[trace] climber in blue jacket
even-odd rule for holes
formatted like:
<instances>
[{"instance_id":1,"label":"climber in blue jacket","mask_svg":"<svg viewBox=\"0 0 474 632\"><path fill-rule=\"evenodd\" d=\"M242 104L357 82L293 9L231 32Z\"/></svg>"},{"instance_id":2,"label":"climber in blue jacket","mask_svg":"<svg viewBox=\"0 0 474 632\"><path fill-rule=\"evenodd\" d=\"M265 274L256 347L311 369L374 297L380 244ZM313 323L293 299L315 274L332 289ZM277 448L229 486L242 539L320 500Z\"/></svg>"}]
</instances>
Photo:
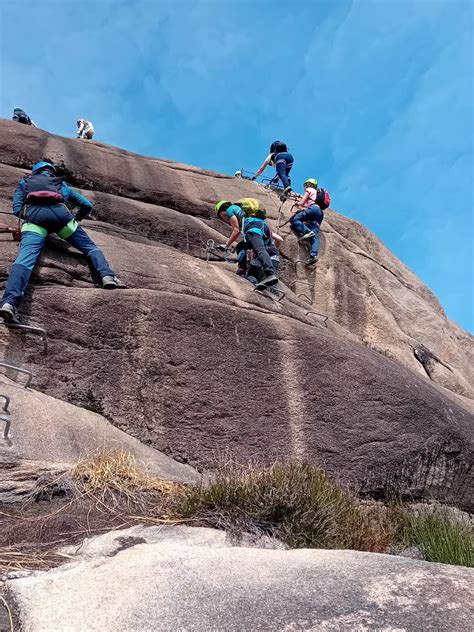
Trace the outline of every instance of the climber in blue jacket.
<instances>
[{"instance_id":1,"label":"climber in blue jacket","mask_svg":"<svg viewBox=\"0 0 474 632\"><path fill-rule=\"evenodd\" d=\"M34 165L31 176L27 176L21 179L15 191L12 206L14 215L22 221L20 251L12 267L2 299L0 307L0 315L6 323L19 323L16 311L24 295L32 272L49 233L55 233L86 255L92 267L100 277L103 289L125 288L124 284L110 267L102 251L98 248L79 224L89 213L93 206L92 202L71 188L57 175L57 171L53 164L43 161ZM70 208L78 207L76 215L72 214Z\"/></svg>"}]
</instances>

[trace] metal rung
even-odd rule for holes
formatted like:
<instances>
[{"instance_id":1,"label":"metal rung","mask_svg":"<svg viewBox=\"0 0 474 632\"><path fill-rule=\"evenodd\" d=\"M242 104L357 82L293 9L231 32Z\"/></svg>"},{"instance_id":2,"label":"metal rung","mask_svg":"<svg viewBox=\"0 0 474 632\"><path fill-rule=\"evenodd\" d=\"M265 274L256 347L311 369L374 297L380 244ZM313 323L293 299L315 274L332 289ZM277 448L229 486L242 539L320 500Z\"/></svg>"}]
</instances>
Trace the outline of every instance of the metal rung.
<instances>
[{"instance_id":1,"label":"metal rung","mask_svg":"<svg viewBox=\"0 0 474 632\"><path fill-rule=\"evenodd\" d=\"M305 284L311 287L313 286L313 283L309 281L305 280L294 280L289 283L290 286L292 287L297 284Z\"/></svg>"},{"instance_id":2,"label":"metal rung","mask_svg":"<svg viewBox=\"0 0 474 632\"><path fill-rule=\"evenodd\" d=\"M313 311L307 311L306 313L305 311L305 315L315 314L316 315L324 318L323 324L327 327L327 321L329 318L330 317L324 314Z\"/></svg>"},{"instance_id":3,"label":"metal rung","mask_svg":"<svg viewBox=\"0 0 474 632\"><path fill-rule=\"evenodd\" d=\"M305 298L308 302L310 305L312 301L312 298L305 294L296 294L297 298L302 299L300 298Z\"/></svg>"},{"instance_id":4,"label":"metal rung","mask_svg":"<svg viewBox=\"0 0 474 632\"><path fill-rule=\"evenodd\" d=\"M4 421L5 422L5 426L4 433L3 435L5 439L8 439L11 423L11 419L10 418L6 416L0 415L0 420Z\"/></svg>"},{"instance_id":5,"label":"metal rung","mask_svg":"<svg viewBox=\"0 0 474 632\"><path fill-rule=\"evenodd\" d=\"M47 333L44 328L16 323L6 323L7 329L17 330L31 333L40 336L46 341L47 337Z\"/></svg>"},{"instance_id":6,"label":"metal rung","mask_svg":"<svg viewBox=\"0 0 474 632\"><path fill-rule=\"evenodd\" d=\"M2 367L13 370L20 373L24 373L24 374L28 375L28 378L25 385L25 388L28 388L32 382L33 376L32 372L28 370L17 367L13 365L5 364L7 363L0 362L0 367Z\"/></svg>"},{"instance_id":7,"label":"metal rung","mask_svg":"<svg viewBox=\"0 0 474 632\"><path fill-rule=\"evenodd\" d=\"M0 398L4 398L5 400L5 402L3 406L3 411L8 412L8 410L10 403L10 397L6 395L2 394L0 394Z\"/></svg>"},{"instance_id":8,"label":"metal rung","mask_svg":"<svg viewBox=\"0 0 474 632\"><path fill-rule=\"evenodd\" d=\"M255 286L254 291L256 293L262 295L268 298L269 298L275 302L280 303L285 297L285 292L277 287L277 293L274 293L270 292L269 288L268 288L264 290L257 289Z\"/></svg>"}]
</instances>

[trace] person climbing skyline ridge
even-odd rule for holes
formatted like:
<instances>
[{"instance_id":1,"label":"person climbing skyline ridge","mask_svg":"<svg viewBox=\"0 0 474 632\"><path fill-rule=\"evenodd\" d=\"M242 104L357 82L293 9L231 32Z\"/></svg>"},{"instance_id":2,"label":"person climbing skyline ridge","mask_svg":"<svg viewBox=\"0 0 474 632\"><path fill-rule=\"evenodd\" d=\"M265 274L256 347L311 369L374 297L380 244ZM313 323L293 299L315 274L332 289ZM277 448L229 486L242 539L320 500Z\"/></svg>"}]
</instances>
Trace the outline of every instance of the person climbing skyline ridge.
<instances>
[{"instance_id":1,"label":"person climbing skyline ridge","mask_svg":"<svg viewBox=\"0 0 474 632\"><path fill-rule=\"evenodd\" d=\"M0 305L0 315L6 323L20 324L16 312L24 296L30 277L45 243L48 234L55 233L86 255L91 266L101 279L102 287L106 289L125 288L124 284L111 268L102 252L94 243L78 223L87 216L93 206L92 202L68 186L57 173L57 169L50 162L42 161L34 165L31 176L26 176L19 181L13 197L12 209L15 216L22 220L20 251L11 269ZM79 207L75 217L69 210L74 207Z\"/></svg>"},{"instance_id":2,"label":"person climbing skyline ridge","mask_svg":"<svg viewBox=\"0 0 474 632\"><path fill-rule=\"evenodd\" d=\"M94 128L92 123L80 117L77 121L77 137L83 139L92 140L94 133Z\"/></svg>"},{"instance_id":3,"label":"person climbing skyline ridge","mask_svg":"<svg viewBox=\"0 0 474 632\"><path fill-rule=\"evenodd\" d=\"M256 173L252 180L254 180L262 174L269 165L273 166L276 170L276 178L280 180L283 186L283 196L284 196L291 192L291 179L289 178L289 174L295 161L291 153L289 153L287 146L284 142L277 140L272 143L270 147L270 153L266 158L261 166Z\"/></svg>"},{"instance_id":4,"label":"person climbing skyline ridge","mask_svg":"<svg viewBox=\"0 0 474 632\"><path fill-rule=\"evenodd\" d=\"M20 108L15 108L13 112L12 119L13 121L28 125L37 128L37 126L35 122L29 117L25 111Z\"/></svg>"}]
</instances>

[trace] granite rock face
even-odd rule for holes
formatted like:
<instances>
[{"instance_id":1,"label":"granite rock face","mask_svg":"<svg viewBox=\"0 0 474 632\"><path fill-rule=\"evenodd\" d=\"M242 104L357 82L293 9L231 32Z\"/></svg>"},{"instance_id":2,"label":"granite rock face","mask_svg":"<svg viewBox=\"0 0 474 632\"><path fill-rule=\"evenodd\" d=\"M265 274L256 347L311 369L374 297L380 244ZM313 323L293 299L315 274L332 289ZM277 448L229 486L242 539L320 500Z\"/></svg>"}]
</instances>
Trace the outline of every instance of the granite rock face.
<instances>
[{"instance_id":1,"label":"granite rock face","mask_svg":"<svg viewBox=\"0 0 474 632\"><path fill-rule=\"evenodd\" d=\"M286 236L282 274L287 296L280 304L255 293L249 282L237 277L231 264L207 262L203 246L208 239L222 241L227 228L210 215L215 200L254 196L264 201L275 228L289 216L291 202L282 206L274 193L257 184L181 164L139 156L112 147L53 136L41 131L0 121L0 222L14 226L9 206L16 182L34 162L44 157L66 165L68 181L95 202L98 220L83 223L130 289L105 293L92 281L84 257L53 238L43 254L22 309L24 321L47 326L48 353L38 338L0 329L0 351L6 361L33 369L35 388L51 396L105 416L114 425L157 450L201 468L211 466L218 455L229 451L238 457L303 458L321 464L339 476L363 483L366 490L377 494L394 474L406 493L432 496L467 507L473 505L467 494L472 475L472 337L447 319L433 294L364 227L330 210L323 224L321 255L316 270L309 271L297 262L303 255L293 235ZM0 280L4 283L18 246L7 235L1 235Z\"/></svg>"}]
</instances>

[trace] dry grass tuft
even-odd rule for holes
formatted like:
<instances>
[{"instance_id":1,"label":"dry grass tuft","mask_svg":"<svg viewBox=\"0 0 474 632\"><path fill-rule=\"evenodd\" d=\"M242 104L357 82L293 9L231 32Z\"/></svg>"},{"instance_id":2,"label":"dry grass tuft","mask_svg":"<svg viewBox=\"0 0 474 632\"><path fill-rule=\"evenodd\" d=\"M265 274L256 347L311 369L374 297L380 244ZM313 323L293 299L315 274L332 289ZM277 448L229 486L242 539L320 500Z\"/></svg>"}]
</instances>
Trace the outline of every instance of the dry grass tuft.
<instances>
[{"instance_id":1,"label":"dry grass tuft","mask_svg":"<svg viewBox=\"0 0 474 632\"><path fill-rule=\"evenodd\" d=\"M40 502L33 499L18 508L12 508L7 512L0 512L0 570L21 570L47 568L65 562L64 556L56 552L59 546L80 541L87 537L114 529L126 528L138 523L175 524L181 517L174 518L174 507L177 499L183 495L184 485L155 478L141 470L134 457L121 449L97 451L80 462L70 471L38 491ZM50 489L61 489L64 493L58 498Z\"/></svg>"},{"instance_id":2,"label":"dry grass tuft","mask_svg":"<svg viewBox=\"0 0 474 632\"><path fill-rule=\"evenodd\" d=\"M20 548L10 547L0 548L0 569L10 571L22 571L39 570L50 567L74 558L66 554L60 553L53 551L43 551L25 550Z\"/></svg>"},{"instance_id":3,"label":"dry grass tuft","mask_svg":"<svg viewBox=\"0 0 474 632\"><path fill-rule=\"evenodd\" d=\"M76 465L71 472L71 476L78 491L83 494L99 498L103 500L108 496L118 494L133 502L137 501L140 495L147 492L175 496L182 494L184 487L180 484L155 478L140 470L134 457L129 453L121 449L113 449L109 450L99 450Z\"/></svg>"}]
</instances>

